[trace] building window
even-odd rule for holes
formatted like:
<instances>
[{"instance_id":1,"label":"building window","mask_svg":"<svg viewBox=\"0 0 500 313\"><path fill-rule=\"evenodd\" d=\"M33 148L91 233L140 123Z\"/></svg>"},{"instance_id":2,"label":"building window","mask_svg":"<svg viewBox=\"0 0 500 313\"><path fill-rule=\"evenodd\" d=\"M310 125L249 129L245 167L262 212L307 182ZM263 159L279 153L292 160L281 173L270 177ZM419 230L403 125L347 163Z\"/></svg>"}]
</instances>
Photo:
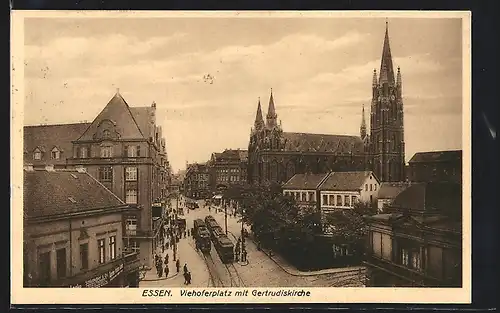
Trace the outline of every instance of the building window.
<instances>
[{"instance_id":1,"label":"building window","mask_svg":"<svg viewBox=\"0 0 500 313\"><path fill-rule=\"evenodd\" d=\"M337 195L337 200L336 198L337 206L343 206L342 200L342 196L341 195Z\"/></svg>"},{"instance_id":2,"label":"building window","mask_svg":"<svg viewBox=\"0 0 500 313\"><path fill-rule=\"evenodd\" d=\"M421 270L421 259L420 252L417 250L413 250L411 256L411 264L413 269L417 270Z\"/></svg>"},{"instance_id":3,"label":"building window","mask_svg":"<svg viewBox=\"0 0 500 313\"><path fill-rule=\"evenodd\" d=\"M323 195L322 199L323 205L328 205L328 196L327 195Z\"/></svg>"},{"instance_id":4,"label":"building window","mask_svg":"<svg viewBox=\"0 0 500 313\"><path fill-rule=\"evenodd\" d=\"M350 196L346 195L344 197L344 206L351 206L350 200Z\"/></svg>"},{"instance_id":5,"label":"building window","mask_svg":"<svg viewBox=\"0 0 500 313\"><path fill-rule=\"evenodd\" d=\"M126 181L137 181L137 168L135 167L126 167Z\"/></svg>"},{"instance_id":6,"label":"building window","mask_svg":"<svg viewBox=\"0 0 500 313\"><path fill-rule=\"evenodd\" d=\"M408 250L403 248L402 250L401 248L401 261L403 265L408 267L409 265L409 252Z\"/></svg>"},{"instance_id":7,"label":"building window","mask_svg":"<svg viewBox=\"0 0 500 313\"><path fill-rule=\"evenodd\" d=\"M99 239L98 242L98 252L99 264L101 264L105 263L105 239Z\"/></svg>"},{"instance_id":8,"label":"building window","mask_svg":"<svg viewBox=\"0 0 500 313\"><path fill-rule=\"evenodd\" d=\"M314 192L310 192L309 195L309 200L310 202L314 202L316 201L315 197L315 193Z\"/></svg>"},{"instance_id":9,"label":"building window","mask_svg":"<svg viewBox=\"0 0 500 313\"><path fill-rule=\"evenodd\" d=\"M125 146L125 155L128 157L140 157L140 146Z\"/></svg>"},{"instance_id":10,"label":"building window","mask_svg":"<svg viewBox=\"0 0 500 313\"><path fill-rule=\"evenodd\" d=\"M99 179L101 182L106 181L112 181L113 177L113 172L112 167L100 167L99 170Z\"/></svg>"},{"instance_id":11,"label":"building window","mask_svg":"<svg viewBox=\"0 0 500 313\"><path fill-rule=\"evenodd\" d=\"M126 219L126 231L127 235L135 235L135 233L137 229L137 218L133 216L131 216Z\"/></svg>"},{"instance_id":12,"label":"building window","mask_svg":"<svg viewBox=\"0 0 500 313\"><path fill-rule=\"evenodd\" d=\"M335 200L335 196L333 195L329 195L329 204L330 206L334 206L336 205Z\"/></svg>"},{"instance_id":13,"label":"building window","mask_svg":"<svg viewBox=\"0 0 500 313\"><path fill-rule=\"evenodd\" d=\"M365 184L365 191L368 191L368 184Z\"/></svg>"},{"instance_id":14,"label":"building window","mask_svg":"<svg viewBox=\"0 0 500 313\"><path fill-rule=\"evenodd\" d=\"M116 257L116 236L111 236L109 239L109 246L110 256L110 260L114 260Z\"/></svg>"},{"instance_id":15,"label":"building window","mask_svg":"<svg viewBox=\"0 0 500 313\"><path fill-rule=\"evenodd\" d=\"M126 192L126 203L129 204L137 204L137 190L135 189L128 189Z\"/></svg>"},{"instance_id":16,"label":"building window","mask_svg":"<svg viewBox=\"0 0 500 313\"><path fill-rule=\"evenodd\" d=\"M80 157L83 158L87 158L88 156L88 149L85 147L81 147L80 150Z\"/></svg>"},{"instance_id":17,"label":"building window","mask_svg":"<svg viewBox=\"0 0 500 313\"><path fill-rule=\"evenodd\" d=\"M41 155L43 154L39 151L35 151L34 154L33 158L35 159L33 160L41 160Z\"/></svg>"},{"instance_id":18,"label":"building window","mask_svg":"<svg viewBox=\"0 0 500 313\"><path fill-rule=\"evenodd\" d=\"M110 146L102 146L100 152L101 159L102 158L108 158L112 157L112 147Z\"/></svg>"},{"instance_id":19,"label":"building window","mask_svg":"<svg viewBox=\"0 0 500 313\"><path fill-rule=\"evenodd\" d=\"M374 191L378 190L377 189L377 184L374 184Z\"/></svg>"},{"instance_id":20,"label":"building window","mask_svg":"<svg viewBox=\"0 0 500 313\"><path fill-rule=\"evenodd\" d=\"M301 201L306 202L306 194L307 193L303 192L301 194Z\"/></svg>"},{"instance_id":21,"label":"building window","mask_svg":"<svg viewBox=\"0 0 500 313\"><path fill-rule=\"evenodd\" d=\"M66 250L67 249L64 248L56 250L56 259L57 265L56 263L57 269L57 278L60 279L66 277L67 266L66 257Z\"/></svg>"},{"instance_id":22,"label":"building window","mask_svg":"<svg viewBox=\"0 0 500 313\"><path fill-rule=\"evenodd\" d=\"M351 196L351 206L354 206L356 202L356 198L357 200L356 196Z\"/></svg>"},{"instance_id":23,"label":"building window","mask_svg":"<svg viewBox=\"0 0 500 313\"><path fill-rule=\"evenodd\" d=\"M373 188L371 183L370 186L370 191L374 191L371 189Z\"/></svg>"},{"instance_id":24,"label":"building window","mask_svg":"<svg viewBox=\"0 0 500 313\"><path fill-rule=\"evenodd\" d=\"M40 283L42 286L46 286L50 284L51 278L51 269L50 254L50 250L49 252L41 253L39 256L39 279Z\"/></svg>"},{"instance_id":25,"label":"building window","mask_svg":"<svg viewBox=\"0 0 500 313\"><path fill-rule=\"evenodd\" d=\"M54 148L51 152L51 158L54 159L60 159L60 151L56 148Z\"/></svg>"},{"instance_id":26,"label":"building window","mask_svg":"<svg viewBox=\"0 0 500 313\"><path fill-rule=\"evenodd\" d=\"M84 269L88 269L88 260L89 256L88 251L88 243L83 243L85 244L80 244L80 259L81 269L86 270Z\"/></svg>"}]
</instances>

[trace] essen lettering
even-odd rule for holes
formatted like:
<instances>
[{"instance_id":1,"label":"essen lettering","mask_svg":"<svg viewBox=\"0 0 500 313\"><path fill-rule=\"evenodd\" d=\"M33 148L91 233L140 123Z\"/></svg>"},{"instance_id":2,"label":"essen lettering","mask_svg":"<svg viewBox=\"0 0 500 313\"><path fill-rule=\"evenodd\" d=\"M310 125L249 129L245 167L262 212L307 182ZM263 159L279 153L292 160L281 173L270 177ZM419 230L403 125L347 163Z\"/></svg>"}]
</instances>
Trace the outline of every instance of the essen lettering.
<instances>
[{"instance_id":1,"label":"essen lettering","mask_svg":"<svg viewBox=\"0 0 500 313\"><path fill-rule=\"evenodd\" d=\"M171 296L171 290L155 289L145 289L144 291L143 289L142 296L145 297L160 297Z\"/></svg>"}]
</instances>

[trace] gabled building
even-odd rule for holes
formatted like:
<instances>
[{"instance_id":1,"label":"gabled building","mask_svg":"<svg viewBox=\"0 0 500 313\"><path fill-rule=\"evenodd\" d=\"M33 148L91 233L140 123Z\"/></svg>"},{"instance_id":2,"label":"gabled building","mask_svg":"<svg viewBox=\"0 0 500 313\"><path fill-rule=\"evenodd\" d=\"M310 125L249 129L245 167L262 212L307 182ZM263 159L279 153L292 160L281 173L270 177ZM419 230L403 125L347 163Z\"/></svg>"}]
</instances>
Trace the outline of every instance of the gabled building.
<instances>
[{"instance_id":1,"label":"gabled building","mask_svg":"<svg viewBox=\"0 0 500 313\"><path fill-rule=\"evenodd\" d=\"M170 173L166 150L166 143L161 130L156 121L156 102L147 107L130 107L118 91L88 127L79 136L74 138L72 156L67 159L68 167L83 168L126 203L139 209L138 213L128 214L127 219L127 229L124 235L129 249L140 251L141 262L151 267L153 254L160 241L159 232L154 232L152 212L152 203L159 202L167 195Z\"/></svg>"},{"instance_id":2,"label":"gabled building","mask_svg":"<svg viewBox=\"0 0 500 313\"><path fill-rule=\"evenodd\" d=\"M462 183L462 150L451 150L447 151L441 151L419 152L412 157L409 162L409 180L413 182L433 182L446 181L458 183Z\"/></svg>"},{"instance_id":3,"label":"gabled building","mask_svg":"<svg viewBox=\"0 0 500 313\"><path fill-rule=\"evenodd\" d=\"M348 171L360 171L369 170L373 171L380 181L405 181L405 162L404 117L402 87L402 78L400 69L394 70L389 40L388 27L386 23L385 39L383 43L380 72L373 71L369 134L363 104L360 131L360 135L320 134L285 132L278 118L272 89L265 122L259 98L254 124L250 132L248 155L248 181L253 184L259 184L267 181L281 183L288 181L293 175L307 173L318 174L322 173Z\"/></svg>"},{"instance_id":4,"label":"gabled building","mask_svg":"<svg viewBox=\"0 0 500 313\"><path fill-rule=\"evenodd\" d=\"M30 165L36 168L45 168L46 165L52 165L55 169L66 168L66 160L73 156L73 150L72 141L77 138L89 127L90 123L74 123L72 124L44 125L28 126L24 127L23 139L24 149L23 160L25 165Z\"/></svg>"},{"instance_id":5,"label":"gabled building","mask_svg":"<svg viewBox=\"0 0 500 313\"><path fill-rule=\"evenodd\" d=\"M330 174L329 172L325 174L296 174L286 182L283 186L283 195L292 197L296 201L299 206L311 206L315 207L319 210L318 201L319 189L321 185Z\"/></svg>"},{"instance_id":6,"label":"gabled building","mask_svg":"<svg viewBox=\"0 0 500 313\"><path fill-rule=\"evenodd\" d=\"M365 263L368 269L369 286L378 287L462 287L462 195L461 184L446 182L413 183L398 195L384 213L366 217L369 233L367 255Z\"/></svg>"},{"instance_id":7,"label":"gabled building","mask_svg":"<svg viewBox=\"0 0 500 313\"><path fill-rule=\"evenodd\" d=\"M24 173L24 226L23 230L24 240L24 287L138 287L139 253L127 249L123 241L125 226L124 216L135 211L94 178L83 170L55 170L51 165L44 169L35 169L31 166L26 166Z\"/></svg>"}]
</instances>

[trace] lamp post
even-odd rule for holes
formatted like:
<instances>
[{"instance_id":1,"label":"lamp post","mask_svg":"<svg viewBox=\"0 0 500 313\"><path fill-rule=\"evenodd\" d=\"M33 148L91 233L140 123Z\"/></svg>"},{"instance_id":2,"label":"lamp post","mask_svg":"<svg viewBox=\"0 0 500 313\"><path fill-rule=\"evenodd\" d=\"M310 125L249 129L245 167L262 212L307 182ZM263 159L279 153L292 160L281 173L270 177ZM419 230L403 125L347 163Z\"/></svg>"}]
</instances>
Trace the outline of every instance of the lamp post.
<instances>
[{"instance_id":1,"label":"lamp post","mask_svg":"<svg viewBox=\"0 0 500 313\"><path fill-rule=\"evenodd\" d=\"M227 204L228 203L224 202L224 206L225 218L225 231L226 235L228 234L227 225Z\"/></svg>"}]
</instances>

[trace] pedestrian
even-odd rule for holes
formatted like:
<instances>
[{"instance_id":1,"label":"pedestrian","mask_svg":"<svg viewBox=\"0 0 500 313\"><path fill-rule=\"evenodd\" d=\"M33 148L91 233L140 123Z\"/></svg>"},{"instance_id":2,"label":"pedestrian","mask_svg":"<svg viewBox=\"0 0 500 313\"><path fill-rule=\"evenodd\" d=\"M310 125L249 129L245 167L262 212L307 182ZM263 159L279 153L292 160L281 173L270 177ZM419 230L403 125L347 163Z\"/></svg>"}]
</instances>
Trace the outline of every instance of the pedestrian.
<instances>
[{"instance_id":1,"label":"pedestrian","mask_svg":"<svg viewBox=\"0 0 500 313\"><path fill-rule=\"evenodd\" d=\"M187 272L185 272L183 273L184 279L184 284L187 285L188 283L188 276Z\"/></svg>"},{"instance_id":2,"label":"pedestrian","mask_svg":"<svg viewBox=\"0 0 500 313\"><path fill-rule=\"evenodd\" d=\"M185 263L183 269L184 273L187 273L188 272L187 263Z\"/></svg>"},{"instance_id":3,"label":"pedestrian","mask_svg":"<svg viewBox=\"0 0 500 313\"><path fill-rule=\"evenodd\" d=\"M177 274L179 272L180 268L180 263L179 259L176 260L176 264Z\"/></svg>"},{"instance_id":4,"label":"pedestrian","mask_svg":"<svg viewBox=\"0 0 500 313\"><path fill-rule=\"evenodd\" d=\"M163 268L160 262L159 267L159 277L161 278L163 275Z\"/></svg>"},{"instance_id":5,"label":"pedestrian","mask_svg":"<svg viewBox=\"0 0 500 313\"><path fill-rule=\"evenodd\" d=\"M169 262L169 254L168 253L165 255L164 264L168 264Z\"/></svg>"},{"instance_id":6,"label":"pedestrian","mask_svg":"<svg viewBox=\"0 0 500 313\"><path fill-rule=\"evenodd\" d=\"M167 263L165 266L165 278L168 278L169 272L169 267Z\"/></svg>"},{"instance_id":7,"label":"pedestrian","mask_svg":"<svg viewBox=\"0 0 500 313\"><path fill-rule=\"evenodd\" d=\"M189 271L186 273L187 279L187 284L190 285L191 283L191 274Z\"/></svg>"},{"instance_id":8,"label":"pedestrian","mask_svg":"<svg viewBox=\"0 0 500 313\"><path fill-rule=\"evenodd\" d=\"M246 262L247 260L247 254L246 249L243 249L242 254L242 262Z\"/></svg>"}]
</instances>

